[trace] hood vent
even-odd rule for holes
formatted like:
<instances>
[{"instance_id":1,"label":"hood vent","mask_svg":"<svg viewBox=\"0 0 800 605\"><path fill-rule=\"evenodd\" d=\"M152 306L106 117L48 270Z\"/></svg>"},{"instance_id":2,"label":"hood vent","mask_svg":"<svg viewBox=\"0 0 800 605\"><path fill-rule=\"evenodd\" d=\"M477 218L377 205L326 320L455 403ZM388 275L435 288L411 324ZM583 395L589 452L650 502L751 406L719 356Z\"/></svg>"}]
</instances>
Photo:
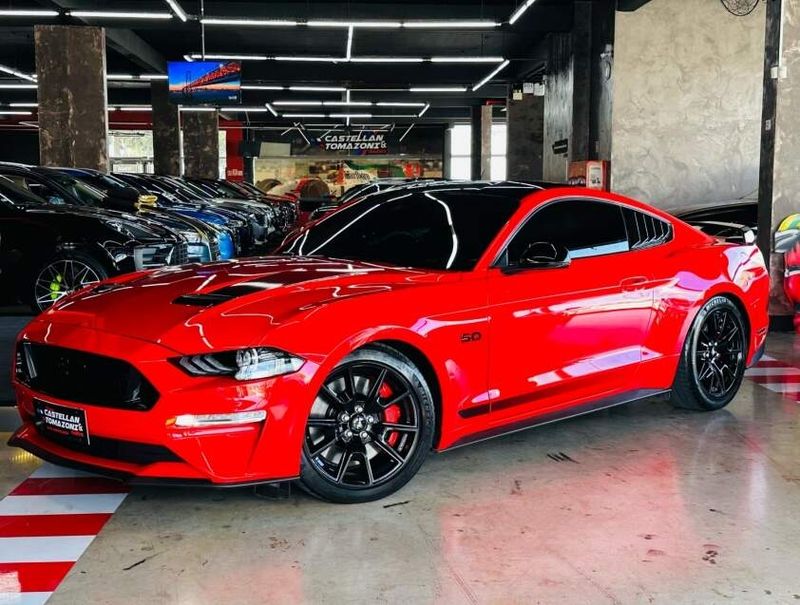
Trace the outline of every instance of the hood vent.
<instances>
[{"instance_id":1,"label":"hood vent","mask_svg":"<svg viewBox=\"0 0 800 605\"><path fill-rule=\"evenodd\" d=\"M222 288L213 292L181 295L172 302L175 304L203 307L212 307L242 296L264 291L264 284L253 284L244 283Z\"/></svg>"}]
</instances>

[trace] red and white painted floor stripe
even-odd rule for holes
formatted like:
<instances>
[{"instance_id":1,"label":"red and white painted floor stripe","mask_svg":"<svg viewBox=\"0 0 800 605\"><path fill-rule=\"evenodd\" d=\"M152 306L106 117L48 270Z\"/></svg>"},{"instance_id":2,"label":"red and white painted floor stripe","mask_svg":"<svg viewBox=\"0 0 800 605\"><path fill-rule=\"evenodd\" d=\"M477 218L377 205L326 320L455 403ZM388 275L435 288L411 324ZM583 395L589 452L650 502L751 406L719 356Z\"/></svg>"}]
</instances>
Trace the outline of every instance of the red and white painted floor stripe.
<instances>
[{"instance_id":1,"label":"red and white painted floor stripe","mask_svg":"<svg viewBox=\"0 0 800 605\"><path fill-rule=\"evenodd\" d=\"M781 394L786 397L795 401L800 401L800 368L774 358L765 355L756 366L746 372L747 378L774 392Z\"/></svg>"},{"instance_id":2,"label":"red and white painted floor stripe","mask_svg":"<svg viewBox=\"0 0 800 605\"><path fill-rule=\"evenodd\" d=\"M81 472L45 463L0 501L0 605L43 605L127 495L128 488L122 483Z\"/></svg>"}]
</instances>

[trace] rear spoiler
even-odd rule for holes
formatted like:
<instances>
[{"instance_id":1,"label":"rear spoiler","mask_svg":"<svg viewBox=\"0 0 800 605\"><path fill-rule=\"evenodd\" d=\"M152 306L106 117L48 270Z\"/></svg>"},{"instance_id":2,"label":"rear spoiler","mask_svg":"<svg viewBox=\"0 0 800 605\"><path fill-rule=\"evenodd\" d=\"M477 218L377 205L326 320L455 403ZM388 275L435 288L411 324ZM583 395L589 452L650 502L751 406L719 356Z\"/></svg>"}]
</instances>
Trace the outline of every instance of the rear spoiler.
<instances>
[{"instance_id":1,"label":"rear spoiler","mask_svg":"<svg viewBox=\"0 0 800 605\"><path fill-rule=\"evenodd\" d=\"M706 234L720 239L730 243L752 245L756 243L756 235L752 228L740 224L714 221L690 221L686 222Z\"/></svg>"}]
</instances>

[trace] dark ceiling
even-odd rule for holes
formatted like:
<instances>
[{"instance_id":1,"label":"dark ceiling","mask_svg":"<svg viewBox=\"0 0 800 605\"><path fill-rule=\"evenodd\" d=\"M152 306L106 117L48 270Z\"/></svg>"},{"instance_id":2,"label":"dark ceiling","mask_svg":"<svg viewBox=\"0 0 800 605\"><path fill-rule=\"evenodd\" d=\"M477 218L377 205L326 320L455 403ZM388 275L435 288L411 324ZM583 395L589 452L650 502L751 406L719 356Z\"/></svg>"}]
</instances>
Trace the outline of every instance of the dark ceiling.
<instances>
[{"instance_id":1,"label":"dark ceiling","mask_svg":"<svg viewBox=\"0 0 800 605\"><path fill-rule=\"evenodd\" d=\"M507 83L537 77L544 67L543 38L550 32L566 32L572 28L573 0L536 0L512 26L507 21L524 0L495 0L447 2L428 0L408 2L376 0L271 2L207 0L202 8L206 17L273 20L282 19L300 22L298 26L205 25L205 53L261 55L270 59L243 61L243 85L334 86L351 89L351 101L427 102L432 106L421 121L441 121L468 117L470 107L487 98L505 98ZM0 0L0 9L57 9L62 15L50 18L0 17L0 64L25 72L34 72L33 24L37 23L91 24L107 27L107 70L109 74L164 74L166 60L182 60L184 55L203 51L203 28L200 23L201 3L197 0L178 0L189 20L94 19L65 16L65 10L125 11L171 13L166 0L119 1L79 0ZM467 27L430 29L354 27L351 57L419 57L427 60L422 63L299 62L274 60L270 57L345 57L348 38L348 27L316 27L305 24L315 20L359 21L486 20L500 23L498 27L482 28ZM344 93L244 90L243 105L264 107L267 102L293 100L344 99ZM109 104L148 104L149 84L145 82L109 82ZM430 57L502 57L511 63L477 92L469 90L498 67L499 63L430 63ZM0 103L34 101L34 90L0 90ZM398 122L410 122L418 109L381 108L380 115L396 115ZM467 92L409 92L410 87L466 87ZM250 114L254 121L277 121L269 113Z\"/></svg>"}]
</instances>

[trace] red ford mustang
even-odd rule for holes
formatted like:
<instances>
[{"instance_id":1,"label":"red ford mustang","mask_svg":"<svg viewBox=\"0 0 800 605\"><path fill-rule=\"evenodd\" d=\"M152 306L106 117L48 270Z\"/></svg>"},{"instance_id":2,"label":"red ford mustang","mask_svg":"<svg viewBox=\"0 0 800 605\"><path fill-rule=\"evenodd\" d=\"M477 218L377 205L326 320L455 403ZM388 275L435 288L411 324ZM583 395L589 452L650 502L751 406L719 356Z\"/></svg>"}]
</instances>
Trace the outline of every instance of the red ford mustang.
<instances>
[{"instance_id":1,"label":"red ford mustang","mask_svg":"<svg viewBox=\"0 0 800 605\"><path fill-rule=\"evenodd\" d=\"M125 276L82 289L32 321L19 336L13 379L24 424L10 442L49 460L135 480L230 485L294 480L315 496L338 502L368 501L394 492L414 475L431 449L441 451L503 433L647 397L670 394L677 406L715 411L733 400L747 367L762 353L767 328L768 278L760 252L753 245L725 243L649 206L613 194L507 183L440 184L399 187L357 200L307 228L284 246L283 255L165 269Z\"/></svg>"}]
</instances>

